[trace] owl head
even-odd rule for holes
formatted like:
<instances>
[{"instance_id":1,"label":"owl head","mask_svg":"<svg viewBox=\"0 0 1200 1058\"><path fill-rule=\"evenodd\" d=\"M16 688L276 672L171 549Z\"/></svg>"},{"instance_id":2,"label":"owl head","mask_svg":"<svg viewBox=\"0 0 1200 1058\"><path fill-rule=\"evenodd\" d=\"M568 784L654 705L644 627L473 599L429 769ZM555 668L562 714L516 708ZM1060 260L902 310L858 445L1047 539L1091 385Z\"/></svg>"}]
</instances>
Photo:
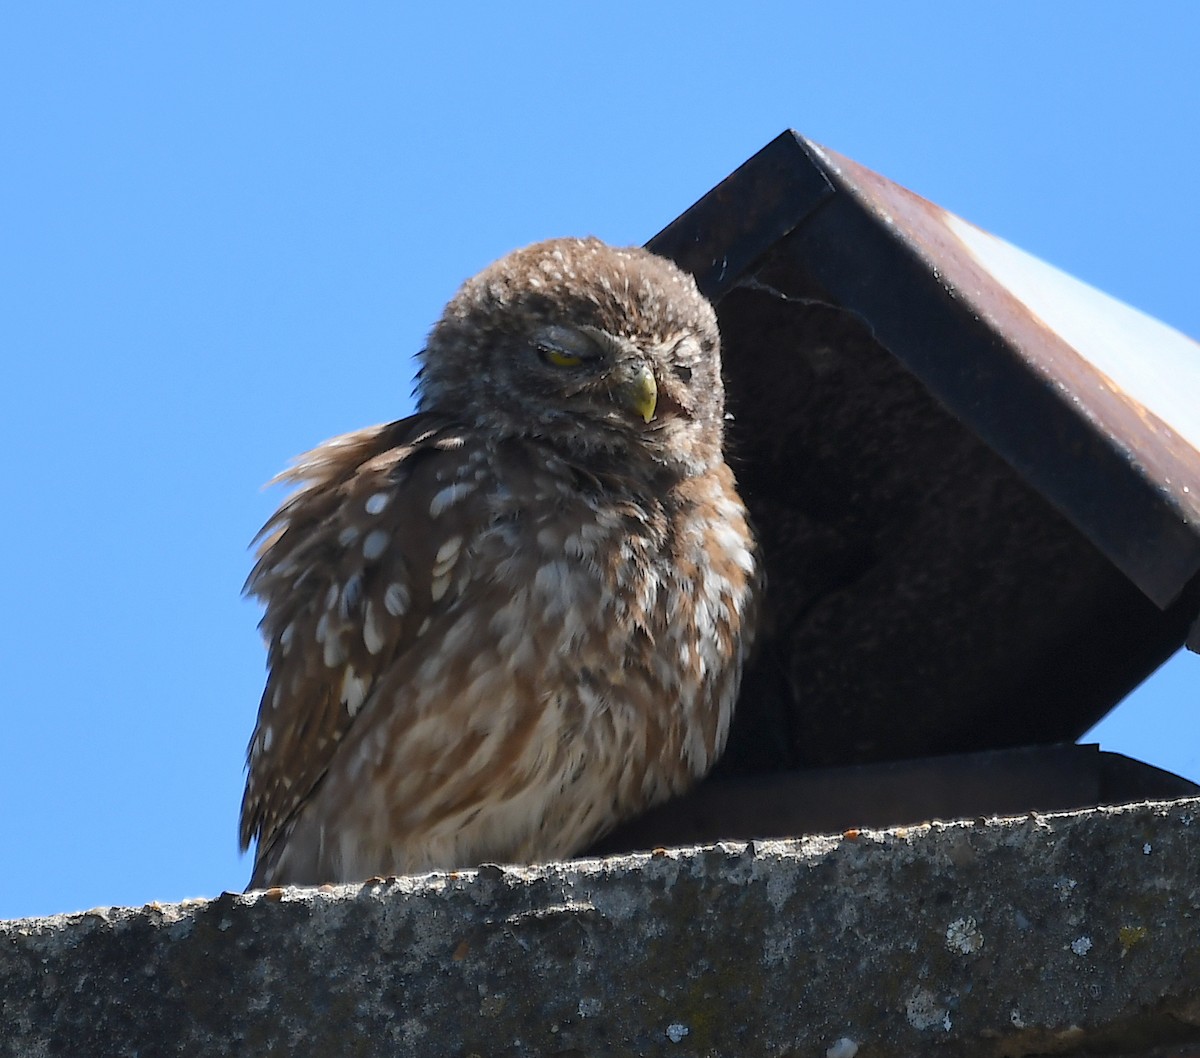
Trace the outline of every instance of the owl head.
<instances>
[{"instance_id":1,"label":"owl head","mask_svg":"<svg viewBox=\"0 0 1200 1058\"><path fill-rule=\"evenodd\" d=\"M499 438L520 437L537 439L576 459L639 454L687 474L703 473L721 458L724 401L716 315L690 276L665 259L639 248L613 248L594 238L545 241L511 253L466 282L449 303L422 353L417 392L420 409L468 422Z\"/></svg>"}]
</instances>

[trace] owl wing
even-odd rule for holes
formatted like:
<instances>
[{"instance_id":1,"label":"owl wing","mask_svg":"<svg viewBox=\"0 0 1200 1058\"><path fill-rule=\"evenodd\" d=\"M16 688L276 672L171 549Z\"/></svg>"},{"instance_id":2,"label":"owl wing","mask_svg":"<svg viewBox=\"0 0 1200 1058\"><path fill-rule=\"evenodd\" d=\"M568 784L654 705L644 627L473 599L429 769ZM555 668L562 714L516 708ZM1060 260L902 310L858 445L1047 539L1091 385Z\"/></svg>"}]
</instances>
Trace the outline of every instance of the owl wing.
<instances>
[{"instance_id":1,"label":"owl wing","mask_svg":"<svg viewBox=\"0 0 1200 1058\"><path fill-rule=\"evenodd\" d=\"M240 841L244 849L257 840L256 864L261 865L293 816L325 776L341 742L397 658L411 650L429 623L455 596L451 581L459 553L469 541L466 527L484 516L471 495L485 453L464 428L428 415L416 415L389 425L367 428L324 443L275 480L300 486L259 533L258 558L244 590L266 605L261 627L268 650L268 677L248 751L248 775L241 811Z\"/></svg>"}]
</instances>

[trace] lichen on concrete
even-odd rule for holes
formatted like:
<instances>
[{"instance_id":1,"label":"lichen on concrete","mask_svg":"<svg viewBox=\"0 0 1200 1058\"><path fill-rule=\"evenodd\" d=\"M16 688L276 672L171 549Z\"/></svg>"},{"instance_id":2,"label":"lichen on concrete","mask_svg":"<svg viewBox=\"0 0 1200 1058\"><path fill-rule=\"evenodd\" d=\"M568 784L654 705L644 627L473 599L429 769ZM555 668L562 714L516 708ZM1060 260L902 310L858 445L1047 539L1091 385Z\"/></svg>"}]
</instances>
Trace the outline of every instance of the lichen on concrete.
<instances>
[{"instance_id":1,"label":"lichen on concrete","mask_svg":"<svg viewBox=\"0 0 1200 1058\"><path fill-rule=\"evenodd\" d=\"M522 868L494 867L348 886L223 895L211 900L0 923L0 1055L500 1055L675 1055L870 1056L939 1054L1160 1053L1200 1043L1200 802L1180 801L1013 820L944 824L787 841L750 842Z\"/></svg>"}]
</instances>

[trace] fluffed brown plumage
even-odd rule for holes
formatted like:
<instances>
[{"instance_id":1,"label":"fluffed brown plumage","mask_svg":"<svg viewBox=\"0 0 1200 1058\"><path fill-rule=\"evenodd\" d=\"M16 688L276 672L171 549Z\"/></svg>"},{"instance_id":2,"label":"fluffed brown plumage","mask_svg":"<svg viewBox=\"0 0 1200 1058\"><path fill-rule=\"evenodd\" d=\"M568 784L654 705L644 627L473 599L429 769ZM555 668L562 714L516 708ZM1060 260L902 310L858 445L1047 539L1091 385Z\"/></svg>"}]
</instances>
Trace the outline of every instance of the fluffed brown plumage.
<instances>
[{"instance_id":1,"label":"fluffed brown plumage","mask_svg":"<svg viewBox=\"0 0 1200 1058\"><path fill-rule=\"evenodd\" d=\"M716 318L689 276L645 251L564 238L516 251L467 282L447 307L422 356L417 415L327 441L280 477L300 487L267 524L247 590L264 602L269 674L252 740L241 824L242 847L258 841L252 886L333 882L494 861L525 862L568 857L626 818L686 789L711 767L723 747L754 622L759 575L753 540L722 449L723 401Z\"/></svg>"}]
</instances>

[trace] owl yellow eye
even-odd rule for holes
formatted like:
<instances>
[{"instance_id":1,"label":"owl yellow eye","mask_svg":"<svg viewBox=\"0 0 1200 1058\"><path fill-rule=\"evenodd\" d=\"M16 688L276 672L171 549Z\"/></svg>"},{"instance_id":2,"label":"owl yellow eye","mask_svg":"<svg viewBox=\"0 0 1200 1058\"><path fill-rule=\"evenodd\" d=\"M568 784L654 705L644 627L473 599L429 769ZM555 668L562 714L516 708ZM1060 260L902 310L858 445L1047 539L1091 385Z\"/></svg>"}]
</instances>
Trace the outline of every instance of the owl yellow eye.
<instances>
[{"instance_id":1,"label":"owl yellow eye","mask_svg":"<svg viewBox=\"0 0 1200 1058\"><path fill-rule=\"evenodd\" d=\"M549 364L559 367L578 367L584 362L582 357L553 348L539 345L538 352L542 359Z\"/></svg>"}]
</instances>

